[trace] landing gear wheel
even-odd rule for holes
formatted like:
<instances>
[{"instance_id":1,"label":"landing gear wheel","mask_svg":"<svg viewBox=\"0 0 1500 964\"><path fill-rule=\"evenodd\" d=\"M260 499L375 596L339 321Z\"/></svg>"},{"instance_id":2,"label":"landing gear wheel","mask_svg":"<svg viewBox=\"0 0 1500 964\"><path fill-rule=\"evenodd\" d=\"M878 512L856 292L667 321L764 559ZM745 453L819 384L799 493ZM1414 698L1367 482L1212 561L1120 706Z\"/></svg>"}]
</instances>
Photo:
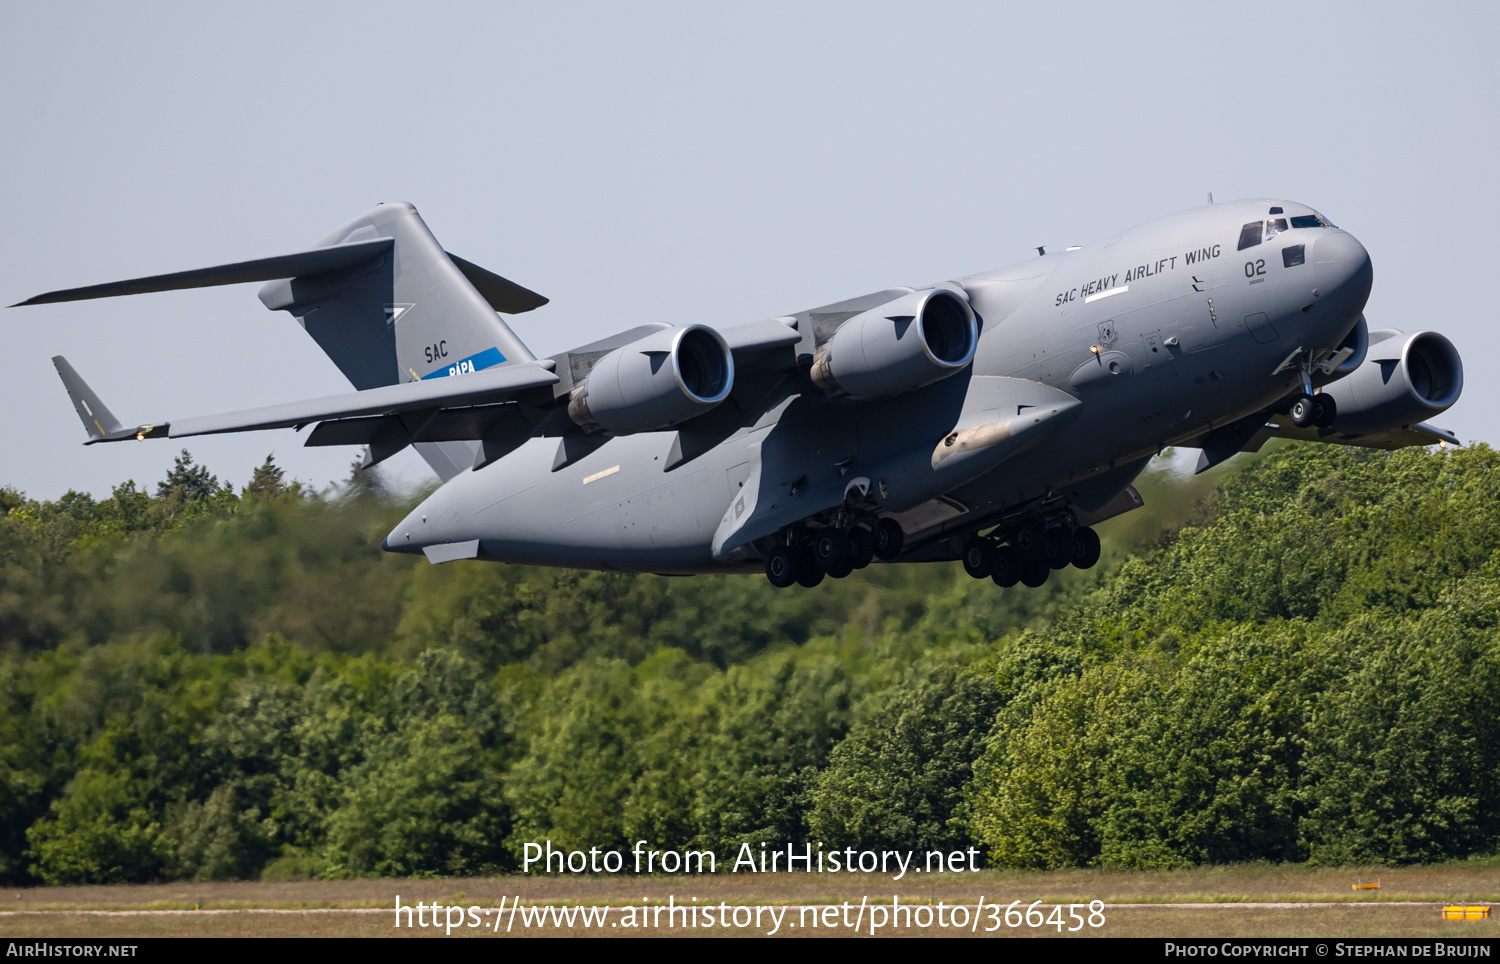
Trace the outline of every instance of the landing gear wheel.
<instances>
[{"instance_id":1,"label":"landing gear wheel","mask_svg":"<svg viewBox=\"0 0 1500 964\"><path fill-rule=\"evenodd\" d=\"M986 540L975 538L966 545L962 558L963 569L971 577L977 579L987 578L992 574L995 554L993 546Z\"/></svg>"},{"instance_id":2,"label":"landing gear wheel","mask_svg":"<svg viewBox=\"0 0 1500 964\"><path fill-rule=\"evenodd\" d=\"M1093 567L1099 560L1101 553L1101 544L1100 539L1096 532L1088 527L1081 527L1074 532L1074 551L1071 563L1078 569L1088 569Z\"/></svg>"},{"instance_id":3,"label":"landing gear wheel","mask_svg":"<svg viewBox=\"0 0 1500 964\"><path fill-rule=\"evenodd\" d=\"M1314 412L1312 424L1319 428L1329 428L1337 417L1337 406L1333 397L1324 394L1314 395Z\"/></svg>"},{"instance_id":4,"label":"landing gear wheel","mask_svg":"<svg viewBox=\"0 0 1500 964\"><path fill-rule=\"evenodd\" d=\"M844 564L848 554L848 542L843 532L836 528L828 527L816 531L812 544L812 553L820 567L831 572Z\"/></svg>"},{"instance_id":5,"label":"landing gear wheel","mask_svg":"<svg viewBox=\"0 0 1500 964\"><path fill-rule=\"evenodd\" d=\"M786 545L773 547L767 555L765 562L765 569L768 580L778 588L787 588L797 581L798 562L794 550Z\"/></svg>"},{"instance_id":6,"label":"landing gear wheel","mask_svg":"<svg viewBox=\"0 0 1500 964\"><path fill-rule=\"evenodd\" d=\"M1022 563L1020 577L1020 581L1029 588L1038 588L1046 582L1051 570L1047 563L1041 560L1029 560Z\"/></svg>"},{"instance_id":7,"label":"landing gear wheel","mask_svg":"<svg viewBox=\"0 0 1500 964\"><path fill-rule=\"evenodd\" d=\"M1068 551L1063 538L1066 533L1061 530L1045 531L1038 544L1036 559L1042 563L1050 569L1060 569L1070 561L1071 555Z\"/></svg>"},{"instance_id":8,"label":"landing gear wheel","mask_svg":"<svg viewBox=\"0 0 1500 964\"><path fill-rule=\"evenodd\" d=\"M798 551L798 562L795 579L798 584L805 588L814 588L822 582L826 574L824 569L817 562L810 548L804 547Z\"/></svg>"},{"instance_id":9,"label":"landing gear wheel","mask_svg":"<svg viewBox=\"0 0 1500 964\"><path fill-rule=\"evenodd\" d=\"M1288 407L1288 414L1292 422L1296 427L1303 428L1313 424L1316 412L1316 403L1314 397L1304 393L1293 397Z\"/></svg>"},{"instance_id":10,"label":"landing gear wheel","mask_svg":"<svg viewBox=\"0 0 1500 964\"><path fill-rule=\"evenodd\" d=\"M1012 588L1019 580L1022 567L1022 563L1014 549L1008 545L995 550L991 577L995 584L1002 588Z\"/></svg>"},{"instance_id":11,"label":"landing gear wheel","mask_svg":"<svg viewBox=\"0 0 1500 964\"><path fill-rule=\"evenodd\" d=\"M1012 544L1021 560L1040 559L1046 534L1044 526L1039 522L1032 521L1019 527L1012 538Z\"/></svg>"},{"instance_id":12,"label":"landing gear wheel","mask_svg":"<svg viewBox=\"0 0 1500 964\"><path fill-rule=\"evenodd\" d=\"M1052 531L1049 536L1056 539L1058 544L1058 553L1056 557L1048 560L1050 568L1057 570L1065 568L1072 563L1076 550L1076 535L1065 528Z\"/></svg>"},{"instance_id":13,"label":"landing gear wheel","mask_svg":"<svg viewBox=\"0 0 1500 964\"><path fill-rule=\"evenodd\" d=\"M869 530L861 526L856 526L848 531L847 535L848 543L848 560L852 569L857 570L867 567L872 560L874 555L875 539Z\"/></svg>"},{"instance_id":14,"label":"landing gear wheel","mask_svg":"<svg viewBox=\"0 0 1500 964\"><path fill-rule=\"evenodd\" d=\"M874 555L884 561L894 561L900 554L904 541L904 533L899 524L894 519L884 518L879 521L878 527L874 535Z\"/></svg>"}]
</instances>

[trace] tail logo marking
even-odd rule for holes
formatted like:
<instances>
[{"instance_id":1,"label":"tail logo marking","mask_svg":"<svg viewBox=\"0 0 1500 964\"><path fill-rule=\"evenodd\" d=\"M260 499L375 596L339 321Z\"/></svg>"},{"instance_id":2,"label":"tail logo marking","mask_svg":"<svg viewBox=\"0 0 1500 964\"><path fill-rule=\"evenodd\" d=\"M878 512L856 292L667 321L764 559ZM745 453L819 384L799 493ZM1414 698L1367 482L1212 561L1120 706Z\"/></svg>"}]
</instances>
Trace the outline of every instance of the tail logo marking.
<instances>
[{"instance_id":1,"label":"tail logo marking","mask_svg":"<svg viewBox=\"0 0 1500 964\"><path fill-rule=\"evenodd\" d=\"M412 304L385 304L384 309L388 316L388 325L392 326L408 311L415 306Z\"/></svg>"},{"instance_id":2,"label":"tail logo marking","mask_svg":"<svg viewBox=\"0 0 1500 964\"><path fill-rule=\"evenodd\" d=\"M460 360L453 364L422 376L422 380L466 374L483 370L505 362L506 358L498 349L493 347Z\"/></svg>"}]
</instances>

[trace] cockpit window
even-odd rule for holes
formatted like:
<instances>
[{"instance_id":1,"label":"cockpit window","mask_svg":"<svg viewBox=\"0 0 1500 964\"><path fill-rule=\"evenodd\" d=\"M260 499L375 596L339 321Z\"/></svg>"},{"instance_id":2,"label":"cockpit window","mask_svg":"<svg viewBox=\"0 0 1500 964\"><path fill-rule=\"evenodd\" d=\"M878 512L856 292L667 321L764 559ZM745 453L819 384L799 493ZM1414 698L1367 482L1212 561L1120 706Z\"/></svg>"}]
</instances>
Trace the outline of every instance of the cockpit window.
<instances>
[{"instance_id":1,"label":"cockpit window","mask_svg":"<svg viewBox=\"0 0 1500 964\"><path fill-rule=\"evenodd\" d=\"M1292 228L1323 228L1332 227L1331 223L1319 214L1311 214L1313 215L1294 216L1290 219Z\"/></svg>"},{"instance_id":2,"label":"cockpit window","mask_svg":"<svg viewBox=\"0 0 1500 964\"><path fill-rule=\"evenodd\" d=\"M1256 221L1244 225L1239 239L1238 250L1242 250L1260 244L1262 240L1263 221Z\"/></svg>"},{"instance_id":3,"label":"cockpit window","mask_svg":"<svg viewBox=\"0 0 1500 964\"><path fill-rule=\"evenodd\" d=\"M1288 230L1288 223L1286 218L1273 218L1266 222L1265 240L1269 241L1278 234Z\"/></svg>"}]
</instances>

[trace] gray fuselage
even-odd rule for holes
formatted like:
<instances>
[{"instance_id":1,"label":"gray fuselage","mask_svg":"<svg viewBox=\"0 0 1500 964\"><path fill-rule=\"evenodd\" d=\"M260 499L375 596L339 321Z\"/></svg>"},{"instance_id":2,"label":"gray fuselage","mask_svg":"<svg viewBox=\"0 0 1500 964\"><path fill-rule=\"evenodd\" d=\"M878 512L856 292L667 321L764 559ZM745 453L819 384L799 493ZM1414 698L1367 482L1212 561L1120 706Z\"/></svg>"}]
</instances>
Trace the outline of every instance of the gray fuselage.
<instances>
[{"instance_id":1,"label":"gray fuselage","mask_svg":"<svg viewBox=\"0 0 1500 964\"><path fill-rule=\"evenodd\" d=\"M1054 253L957 281L983 326L971 368L924 388L881 400L834 398L812 384L804 369L821 337L805 312L799 316L803 365L761 402L756 420L708 452L667 472L673 431L614 437L584 458L553 471L557 438L534 438L495 463L458 474L418 506L386 539L393 552L479 539L482 559L561 567L673 573L760 571L754 559L715 560L711 540L751 472L752 455L771 436L794 455L777 468L790 477L765 483L793 486L820 473L869 474L866 467L911 464L904 491L881 492L882 512L903 520L912 545L994 524L1007 509L1048 497L1089 508L1122 491L1153 453L1264 409L1299 387L1295 367L1272 374L1293 350L1336 347L1358 322L1372 278L1369 257L1356 238L1334 227L1293 228L1239 251L1241 227L1280 205L1287 220L1312 217L1310 207L1265 199L1206 206L1131 228L1107 241ZM937 490L926 478L933 450L988 378L1030 379L1080 401L1072 420L980 475ZM939 495L946 510L924 516L920 508Z\"/></svg>"}]
</instances>

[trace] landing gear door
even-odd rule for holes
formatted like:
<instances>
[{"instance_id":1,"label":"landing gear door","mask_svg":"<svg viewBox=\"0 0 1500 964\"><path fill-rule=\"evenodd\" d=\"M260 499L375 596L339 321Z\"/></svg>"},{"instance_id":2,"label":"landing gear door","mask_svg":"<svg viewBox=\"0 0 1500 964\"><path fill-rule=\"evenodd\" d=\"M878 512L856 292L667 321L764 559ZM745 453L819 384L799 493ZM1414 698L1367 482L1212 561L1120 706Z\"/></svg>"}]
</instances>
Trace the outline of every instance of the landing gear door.
<instances>
[{"instance_id":1,"label":"landing gear door","mask_svg":"<svg viewBox=\"0 0 1500 964\"><path fill-rule=\"evenodd\" d=\"M1168 350L1161 332L1157 329L1141 334L1142 349L1141 353L1145 366L1156 379L1160 380L1177 374L1171 353Z\"/></svg>"}]
</instances>

